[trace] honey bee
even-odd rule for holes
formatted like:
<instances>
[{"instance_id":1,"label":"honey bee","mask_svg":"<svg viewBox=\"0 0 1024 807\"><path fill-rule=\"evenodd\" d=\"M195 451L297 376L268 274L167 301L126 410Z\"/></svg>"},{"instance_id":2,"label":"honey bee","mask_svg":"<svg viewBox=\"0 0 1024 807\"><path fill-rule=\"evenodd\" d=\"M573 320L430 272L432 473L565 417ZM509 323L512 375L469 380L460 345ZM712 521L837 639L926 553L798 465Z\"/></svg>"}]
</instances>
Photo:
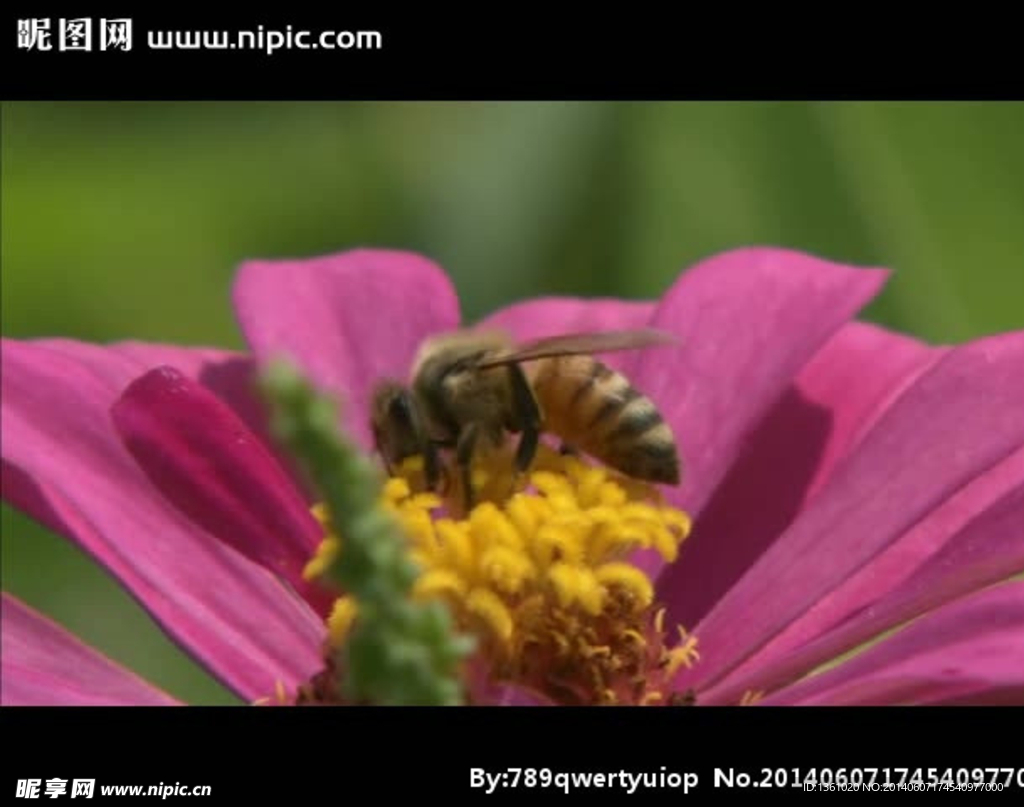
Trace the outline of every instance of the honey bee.
<instances>
[{"instance_id":1,"label":"honey bee","mask_svg":"<svg viewBox=\"0 0 1024 807\"><path fill-rule=\"evenodd\" d=\"M467 511L475 504L469 466L477 450L501 447L508 434L520 435L513 462L516 475L524 473L533 462L542 432L560 438L562 452L584 452L621 473L648 482L675 485L680 481L680 461L675 437L657 407L621 373L612 369L591 354L675 343L671 334L650 329L564 334L517 344L504 333L461 330L426 339L414 359L409 386L388 378L378 384L373 393L371 423L375 445L390 474L407 457L422 456L427 486L436 491L443 471L439 451L454 449Z\"/></svg>"}]
</instances>

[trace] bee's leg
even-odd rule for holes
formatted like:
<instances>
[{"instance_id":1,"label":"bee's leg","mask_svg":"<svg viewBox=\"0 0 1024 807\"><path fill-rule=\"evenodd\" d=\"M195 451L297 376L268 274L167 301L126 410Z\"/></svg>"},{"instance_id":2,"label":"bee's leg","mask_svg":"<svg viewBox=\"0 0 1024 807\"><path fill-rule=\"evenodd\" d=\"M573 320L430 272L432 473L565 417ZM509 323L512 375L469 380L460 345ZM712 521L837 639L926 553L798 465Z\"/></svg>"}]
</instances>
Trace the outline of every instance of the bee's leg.
<instances>
[{"instance_id":1,"label":"bee's leg","mask_svg":"<svg viewBox=\"0 0 1024 807\"><path fill-rule=\"evenodd\" d=\"M455 450L458 440L446 437L442 439L438 438L432 438L427 441L427 445L424 449L425 467L425 475L431 491L446 496L451 488L452 482L451 468L442 460L441 451Z\"/></svg>"},{"instance_id":2,"label":"bee's leg","mask_svg":"<svg viewBox=\"0 0 1024 807\"><path fill-rule=\"evenodd\" d=\"M373 451L379 459L388 477L389 476L394 476L394 470L393 463L386 448L384 432L381 428L373 427L372 431L373 445Z\"/></svg>"},{"instance_id":3,"label":"bee's leg","mask_svg":"<svg viewBox=\"0 0 1024 807\"><path fill-rule=\"evenodd\" d=\"M533 392L520 365L510 365L509 369L517 421L516 425L521 434L515 458L515 473L520 476L529 468L536 454L541 428L541 413Z\"/></svg>"},{"instance_id":4,"label":"bee's leg","mask_svg":"<svg viewBox=\"0 0 1024 807\"><path fill-rule=\"evenodd\" d=\"M579 451L573 446L563 441L561 441L559 449L559 455L566 456L579 457Z\"/></svg>"},{"instance_id":5,"label":"bee's leg","mask_svg":"<svg viewBox=\"0 0 1024 807\"><path fill-rule=\"evenodd\" d=\"M456 457L462 480L465 510L467 514L473 507L475 503L475 496L472 484L472 469L471 465L479 433L479 429L477 423L469 423L460 434L456 446Z\"/></svg>"},{"instance_id":6,"label":"bee's leg","mask_svg":"<svg viewBox=\"0 0 1024 807\"><path fill-rule=\"evenodd\" d=\"M440 480L440 475L441 471L438 447L436 443L430 440L426 440L423 445L424 473L427 489L433 492L437 491Z\"/></svg>"},{"instance_id":7,"label":"bee's leg","mask_svg":"<svg viewBox=\"0 0 1024 807\"><path fill-rule=\"evenodd\" d=\"M387 453L378 450L377 455L380 460L385 472L388 477L395 476L395 467Z\"/></svg>"}]
</instances>

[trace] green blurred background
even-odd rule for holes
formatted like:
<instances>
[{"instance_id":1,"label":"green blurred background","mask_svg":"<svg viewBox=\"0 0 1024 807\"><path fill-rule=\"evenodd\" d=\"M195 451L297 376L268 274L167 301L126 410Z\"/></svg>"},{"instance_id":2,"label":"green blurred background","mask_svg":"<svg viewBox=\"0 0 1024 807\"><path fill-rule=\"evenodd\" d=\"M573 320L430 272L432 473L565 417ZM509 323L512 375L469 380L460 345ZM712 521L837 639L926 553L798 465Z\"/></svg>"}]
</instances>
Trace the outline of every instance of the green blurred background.
<instances>
[{"instance_id":1,"label":"green blurred background","mask_svg":"<svg viewBox=\"0 0 1024 807\"><path fill-rule=\"evenodd\" d=\"M2 335L9 337L62 336L99 342L127 338L242 348L227 297L233 271L246 258L314 255L366 244L415 250L433 257L452 274L469 320L517 298L543 293L655 298L685 266L720 250L757 243L793 247L841 261L890 267L896 276L863 316L932 341L956 341L1024 326L1024 103L339 103L5 103L2 108ZM2 515L2 585L179 698L202 705L237 702L166 641L129 597L63 540L37 527L4 505Z\"/></svg>"}]
</instances>

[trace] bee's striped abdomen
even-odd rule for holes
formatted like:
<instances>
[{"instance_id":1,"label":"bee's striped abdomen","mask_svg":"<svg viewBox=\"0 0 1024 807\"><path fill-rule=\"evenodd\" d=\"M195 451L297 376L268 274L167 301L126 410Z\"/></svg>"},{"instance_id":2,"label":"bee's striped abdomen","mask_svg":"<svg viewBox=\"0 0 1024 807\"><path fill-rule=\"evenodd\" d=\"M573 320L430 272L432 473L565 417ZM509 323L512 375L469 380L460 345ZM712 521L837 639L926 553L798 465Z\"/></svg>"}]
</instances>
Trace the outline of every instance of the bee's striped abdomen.
<instances>
[{"instance_id":1,"label":"bee's striped abdomen","mask_svg":"<svg viewBox=\"0 0 1024 807\"><path fill-rule=\"evenodd\" d=\"M653 402L630 386L630 394L624 396L614 422L609 423L598 439L602 445L606 462L624 473L644 480L666 484L677 484L679 480L679 465L676 445L672 431Z\"/></svg>"},{"instance_id":2,"label":"bee's striped abdomen","mask_svg":"<svg viewBox=\"0 0 1024 807\"><path fill-rule=\"evenodd\" d=\"M653 402L633 386L626 377L589 356L556 357L538 364L533 376L534 389L543 413L545 430L558 435L567 443L627 475L656 483L677 484L680 477L679 461L673 433Z\"/></svg>"}]
</instances>

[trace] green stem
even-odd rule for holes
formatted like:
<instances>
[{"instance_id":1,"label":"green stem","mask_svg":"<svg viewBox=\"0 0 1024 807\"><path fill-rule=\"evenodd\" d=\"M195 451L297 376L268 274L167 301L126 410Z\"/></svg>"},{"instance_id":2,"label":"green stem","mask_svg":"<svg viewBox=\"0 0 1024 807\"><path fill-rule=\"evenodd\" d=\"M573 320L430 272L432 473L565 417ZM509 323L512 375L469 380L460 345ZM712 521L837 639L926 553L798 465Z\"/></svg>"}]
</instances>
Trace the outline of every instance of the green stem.
<instances>
[{"instance_id":1,"label":"green stem","mask_svg":"<svg viewBox=\"0 0 1024 807\"><path fill-rule=\"evenodd\" d=\"M272 433L294 454L319 491L342 546L337 559L325 573L330 583L356 599L358 614L339 656L340 688L354 702L384 705L459 705L464 702L458 664L472 649L471 640L456 633L449 612L440 602L416 603L410 595L419 571L406 554L406 540L398 523L381 505L382 480L377 469L340 431L339 405L334 398L318 392L288 363L280 359L267 365L259 382L271 408Z\"/></svg>"}]
</instances>

